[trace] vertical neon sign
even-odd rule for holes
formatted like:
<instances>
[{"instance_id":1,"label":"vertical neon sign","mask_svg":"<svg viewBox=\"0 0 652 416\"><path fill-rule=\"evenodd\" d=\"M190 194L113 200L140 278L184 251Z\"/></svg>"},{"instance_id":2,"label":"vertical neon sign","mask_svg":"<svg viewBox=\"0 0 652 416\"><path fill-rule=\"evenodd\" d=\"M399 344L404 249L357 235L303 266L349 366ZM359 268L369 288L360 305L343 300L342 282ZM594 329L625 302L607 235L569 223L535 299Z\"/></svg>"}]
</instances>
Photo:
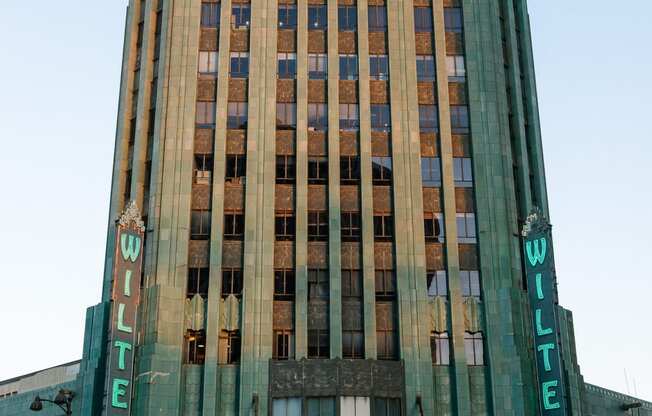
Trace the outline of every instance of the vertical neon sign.
<instances>
[{"instance_id":1,"label":"vertical neon sign","mask_svg":"<svg viewBox=\"0 0 652 416\"><path fill-rule=\"evenodd\" d=\"M108 378L106 411L107 415L131 415L131 399L133 387L133 369L136 340L136 321L140 292L140 280L142 265L144 234L144 226L135 203L131 202L117 223L114 260L111 323L108 362Z\"/></svg>"},{"instance_id":2,"label":"vertical neon sign","mask_svg":"<svg viewBox=\"0 0 652 416\"><path fill-rule=\"evenodd\" d=\"M564 386L559 337L558 333L556 279L550 225L540 212L535 210L528 217L522 233L525 265L533 326L535 350L537 365L537 379L541 414L545 416L567 415L564 394Z\"/></svg>"}]
</instances>

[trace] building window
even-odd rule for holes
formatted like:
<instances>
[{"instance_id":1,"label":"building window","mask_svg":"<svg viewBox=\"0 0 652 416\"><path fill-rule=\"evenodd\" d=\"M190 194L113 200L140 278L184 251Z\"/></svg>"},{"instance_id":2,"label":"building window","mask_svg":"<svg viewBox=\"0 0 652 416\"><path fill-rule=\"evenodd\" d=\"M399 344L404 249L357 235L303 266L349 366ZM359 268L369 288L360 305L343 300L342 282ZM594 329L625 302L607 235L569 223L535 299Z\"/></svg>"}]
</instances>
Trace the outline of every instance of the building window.
<instances>
[{"instance_id":1,"label":"building window","mask_svg":"<svg viewBox=\"0 0 652 416\"><path fill-rule=\"evenodd\" d=\"M391 123L390 104L371 104L371 125L372 131L387 132L391 131Z\"/></svg>"},{"instance_id":2,"label":"building window","mask_svg":"<svg viewBox=\"0 0 652 416\"><path fill-rule=\"evenodd\" d=\"M276 300L285 300L283 301L293 300L295 295L295 273L293 269L278 269L274 271L275 275L274 298Z\"/></svg>"},{"instance_id":3,"label":"building window","mask_svg":"<svg viewBox=\"0 0 652 416\"><path fill-rule=\"evenodd\" d=\"M434 132L438 132L439 128L438 123L438 109L437 105L431 105L419 104L419 120L420 132L430 133Z\"/></svg>"},{"instance_id":4,"label":"building window","mask_svg":"<svg viewBox=\"0 0 652 416\"><path fill-rule=\"evenodd\" d=\"M249 74L249 52L230 52L230 74L231 78L247 78Z\"/></svg>"},{"instance_id":5,"label":"building window","mask_svg":"<svg viewBox=\"0 0 652 416\"><path fill-rule=\"evenodd\" d=\"M357 6L338 6L338 27L339 31L357 31Z\"/></svg>"},{"instance_id":6,"label":"building window","mask_svg":"<svg viewBox=\"0 0 652 416\"><path fill-rule=\"evenodd\" d=\"M246 177L246 155L226 155L226 164L225 181L235 181L242 177Z\"/></svg>"},{"instance_id":7,"label":"building window","mask_svg":"<svg viewBox=\"0 0 652 416\"><path fill-rule=\"evenodd\" d=\"M447 56L446 58L448 78L449 82L465 82L466 78L465 60L464 56L460 55L453 56Z\"/></svg>"},{"instance_id":8,"label":"building window","mask_svg":"<svg viewBox=\"0 0 652 416\"><path fill-rule=\"evenodd\" d=\"M296 79L296 53L287 53L277 53L278 65L278 77L281 79Z\"/></svg>"},{"instance_id":9,"label":"building window","mask_svg":"<svg viewBox=\"0 0 652 416\"><path fill-rule=\"evenodd\" d=\"M213 167L213 156L210 154L195 154L195 183L203 185L210 185Z\"/></svg>"},{"instance_id":10,"label":"building window","mask_svg":"<svg viewBox=\"0 0 652 416\"><path fill-rule=\"evenodd\" d=\"M393 216L390 214L383 215L374 215L374 236L376 240L385 241L389 240L393 237L394 225Z\"/></svg>"},{"instance_id":11,"label":"building window","mask_svg":"<svg viewBox=\"0 0 652 416\"><path fill-rule=\"evenodd\" d=\"M387 11L385 6L368 6L368 30L371 32L383 32L387 31Z\"/></svg>"},{"instance_id":12,"label":"building window","mask_svg":"<svg viewBox=\"0 0 652 416\"><path fill-rule=\"evenodd\" d=\"M328 211L308 211L308 241L328 241L329 234L328 233Z\"/></svg>"},{"instance_id":13,"label":"building window","mask_svg":"<svg viewBox=\"0 0 652 416\"><path fill-rule=\"evenodd\" d=\"M302 416L302 398L284 398L282 399L273 399L273 407L272 416Z\"/></svg>"},{"instance_id":14,"label":"building window","mask_svg":"<svg viewBox=\"0 0 652 416\"><path fill-rule=\"evenodd\" d=\"M200 102L202 101L196 103L196 123L197 127L206 128L213 128L215 125L215 119L216 115L215 113L216 103L212 101L213 102Z\"/></svg>"},{"instance_id":15,"label":"building window","mask_svg":"<svg viewBox=\"0 0 652 416\"><path fill-rule=\"evenodd\" d=\"M451 123L452 133L460 134L464 134L469 133L469 123L468 106L452 105L450 106L451 116Z\"/></svg>"},{"instance_id":16,"label":"building window","mask_svg":"<svg viewBox=\"0 0 652 416\"><path fill-rule=\"evenodd\" d=\"M438 365L450 365L450 342L449 337L447 332L437 333L439 332L433 332L431 335L431 346L432 360L433 364Z\"/></svg>"},{"instance_id":17,"label":"building window","mask_svg":"<svg viewBox=\"0 0 652 416\"><path fill-rule=\"evenodd\" d=\"M464 243L473 244L477 242L476 235L476 228L475 213L456 213L457 225L458 243Z\"/></svg>"},{"instance_id":18,"label":"building window","mask_svg":"<svg viewBox=\"0 0 652 416\"><path fill-rule=\"evenodd\" d=\"M414 7L414 14L415 32L433 32L433 12L431 7Z\"/></svg>"},{"instance_id":19,"label":"building window","mask_svg":"<svg viewBox=\"0 0 652 416\"><path fill-rule=\"evenodd\" d=\"M390 300L394 298L396 293L396 278L394 270L382 269L376 269L375 272L375 293L377 298L386 300Z\"/></svg>"},{"instance_id":20,"label":"building window","mask_svg":"<svg viewBox=\"0 0 652 416\"><path fill-rule=\"evenodd\" d=\"M374 398L374 409L373 416L401 416L401 408L400 399L394 398Z\"/></svg>"},{"instance_id":21,"label":"building window","mask_svg":"<svg viewBox=\"0 0 652 416\"><path fill-rule=\"evenodd\" d=\"M327 5L310 5L308 8L308 26L309 30L326 30L327 26Z\"/></svg>"},{"instance_id":22,"label":"building window","mask_svg":"<svg viewBox=\"0 0 652 416\"><path fill-rule=\"evenodd\" d=\"M330 356L329 334L327 330L313 329L308 329L308 358L314 359L317 358L323 358L328 359ZM316 413L308 413L311 415Z\"/></svg>"},{"instance_id":23,"label":"building window","mask_svg":"<svg viewBox=\"0 0 652 416\"><path fill-rule=\"evenodd\" d=\"M222 362L224 364L235 364L240 361L241 347L241 339L239 331L221 331L220 340L220 351L223 355Z\"/></svg>"},{"instance_id":24,"label":"building window","mask_svg":"<svg viewBox=\"0 0 652 416\"><path fill-rule=\"evenodd\" d=\"M358 80L358 56L355 54L339 54L339 64L340 80Z\"/></svg>"},{"instance_id":25,"label":"building window","mask_svg":"<svg viewBox=\"0 0 652 416\"><path fill-rule=\"evenodd\" d=\"M251 12L249 4L234 4L232 7L232 21L235 28L248 28L250 24L250 20Z\"/></svg>"},{"instance_id":26,"label":"building window","mask_svg":"<svg viewBox=\"0 0 652 416\"><path fill-rule=\"evenodd\" d=\"M434 57L430 55L417 55L416 58L417 76L417 80L421 82L434 82L436 79Z\"/></svg>"},{"instance_id":27,"label":"building window","mask_svg":"<svg viewBox=\"0 0 652 416\"><path fill-rule=\"evenodd\" d=\"M243 283L242 269L232 268L222 268L222 287L221 294L224 299L230 295L238 296L242 295Z\"/></svg>"},{"instance_id":28,"label":"building window","mask_svg":"<svg viewBox=\"0 0 652 416\"><path fill-rule=\"evenodd\" d=\"M358 156L342 156L340 159L340 180L342 184L355 184L359 182L360 178L360 161Z\"/></svg>"},{"instance_id":29,"label":"building window","mask_svg":"<svg viewBox=\"0 0 652 416\"><path fill-rule=\"evenodd\" d=\"M335 399L331 397L316 397L314 398L307 398L306 402L307 412L307 416L335 416L336 412Z\"/></svg>"},{"instance_id":30,"label":"building window","mask_svg":"<svg viewBox=\"0 0 652 416\"><path fill-rule=\"evenodd\" d=\"M276 116L276 126L277 130L296 130L296 103L277 103Z\"/></svg>"},{"instance_id":31,"label":"building window","mask_svg":"<svg viewBox=\"0 0 652 416\"><path fill-rule=\"evenodd\" d=\"M340 104L339 107L339 125L340 130L351 131L355 131L359 130L359 113L358 104Z\"/></svg>"},{"instance_id":32,"label":"building window","mask_svg":"<svg viewBox=\"0 0 652 416\"><path fill-rule=\"evenodd\" d=\"M186 292L188 298L192 298L194 295L198 294L206 299L208 294L209 278L209 268L188 268L188 279L187 283Z\"/></svg>"},{"instance_id":33,"label":"building window","mask_svg":"<svg viewBox=\"0 0 652 416\"><path fill-rule=\"evenodd\" d=\"M445 270L438 270L436 271L427 271L426 274L427 284L428 296L432 298L439 296L443 297L447 297L448 293L447 282L447 274Z\"/></svg>"},{"instance_id":34,"label":"building window","mask_svg":"<svg viewBox=\"0 0 652 416\"><path fill-rule=\"evenodd\" d=\"M317 104L315 103L309 103L308 106L308 129L312 131L326 131L328 127L327 104L321 103Z\"/></svg>"},{"instance_id":35,"label":"building window","mask_svg":"<svg viewBox=\"0 0 652 416\"><path fill-rule=\"evenodd\" d=\"M360 359L364 358L364 335L362 331L351 331L343 330L342 333L343 358L348 359Z\"/></svg>"},{"instance_id":36,"label":"building window","mask_svg":"<svg viewBox=\"0 0 652 416\"><path fill-rule=\"evenodd\" d=\"M248 112L248 106L246 102L229 102L227 106L227 129L247 129Z\"/></svg>"},{"instance_id":37,"label":"building window","mask_svg":"<svg viewBox=\"0 0 652 416\"><path fill-rule=\"evenodd\" d=\"M329 299L329 274L328 270L322 269L308 269L308 297L312 299Z\"/></svg>"},{"instance_id":38,"label":"building window","mask_svg":"<svg viewBox=\"0 0 652 416\"><path fill-rule=\"evenodd\" d=\"M295 156L291 155L276 155L276 182L279 183L290 184L294 183L295 179L296 166L295 163Z\"/></svg>"},{"instance_id":39,"label":"building window","mask_svg":"<svg viewBox=\"0 0 652 416\"><path fill-rule=\"evenodd\" d=\"M391 157L387 156L373 156L372 159L372 176L374 185L386 185L391 184L392 178L392 161Z\"/></svg>"},{"instance_id":40,"label":"building window","mask_svg":"<svg viewBox=\"0 0 652 416\"><path fill-rule=\"evenodd\" d=\"M244 240L244 214L234 213L228 213L224 215L224 239L231 240Z\"/></svg>"},{"instance_id":41,"label":"building window","mask_svg":"<svg viewBox=\"0 0 652 416\"><path fill-rule=\"evenodd\" d=\"M445 30L449 32L462 32L463 28L462 9L458 7L445 7L444 10L445 26Z\"/></svg>"},{"instance_id":42,"label":"building window","mask_svg":"<svg viewBox=\"0 0 652 416\"><path fill-rule=\"evenodd\" d=\"M460 270L460 280L462 296L465 297L471 297L480 298L481 296L480 282L479 271L470 271Z\"/></svg>"},{"instance_id":43,"label":"building window","mask_svg":"<svg viewBox=\"0 0 652 416\"><path fill-rule=\"evenodd\" d=\"M471 332L465 332L464 341L466 354L467 364L474 366L480 366L484 365L483 332L469 333Z\"/></svg>"},{"instance_id":44,"label":"building window","mask_svg":"<svg viewBox=\"0 0 652 416\"><path fill-rule=\"evenodd\" d=\"M221 6L220 3L202 3L201 10L201 27L218 27L220 23ZM161 27L157 24L157 30Z\"/></svg>"},{"instance_id":45,"label":"building window","mask_svg":"<svg viewBox=\"0 0 652 416\"><path fill-rule=\"evenodd\" d=\"M394 360L396 357L396 338L394 330L377 330L377 360ZM397 416L401 415L397 412Z\"/></svg>"},{"instance_id":46,"label":"building window","mask_svg":"<svg viewBox=\"0 0 652 416\"><path fill-rule=\"evenodd\" d=\"M297 8L295 4L280 4L278 7L278 23L280 29L297 29Z\"/></svg>"},{"instance_id":47,"label":"building window","mask_svg":"<svg viewBox=\"0 0 652 416\"><path fill-rule=\"evenodd\" d=\"M440 157L421 157L421 163L422 185L425 187L441 187L441 174Z\"/></svg>"},{"instance_id":48,"label":"building window","mask_svg":"<svg viewBox=\"0 0 652 416\"><path fill-rule=\"evenodd\" d=\"M359 212L342 212L341 217L341 235L342 241L359 241L361 233L361 220Z\"/></svg>"},{"instance_id":49,"label":"building window","mask_svg":"<svg viewBox=\"0 0 652 416\"><path fill-rule=\"evenodd\" d=\"M444 224L443 213L424 213L424 234L426 242L436 242L443 243L445 234L444 231L445 229Z\"/></svg>"},{"instance_id":50,"label":"building window","mask_svg":"<svg viewBox=\"0 0 652 416\"><path fill-rule=\"evenodd\" d=\"M295 232L295 218L293 212L276 212L275 225L276 241L290 241L294 240Z\"/></svg>"},{"instance_id":51,"label":"building window","mask_svg":"<svg viewBox=\"0 0 652 416\"><path fill-rule=\"evenodd\" d=\"M321 53L308 53L308 59L309 79L314 80L323 80L327 79L328 69L327 54Z\"/></svg>"},{"instance_id":52,"label":"building window","mask_svg":"<svg viewBox=\"0 0 652 416\"><path fill-rule=\"evenodd\" d=\"M194 331L192 330L188 330L185 335L185 364L204 364L205 358L205 352L206 338L204 330Z\"/></svg>"},{"instance_id":53,"label":"building window","mask_svg":"<svg viewBox=\"0 0 652 416\"><path fill-rule=\"evenodd\" d=\"M199 57L198 72L201 74L216 74L217 70L218 52L214 51L199 51Z\"/></svg>"},{"instance_id":54,"label":"building window","mask_svg":"<svg viewBox=\"0 0 652 416\"><path fill-rule=\"evenodd\" d=\"M294 337L292 331L284 330L275 330L274 333L274 338L273 359L278 360L288 360L294 358Z\"/></svg>"},{"instance_id":55,"label":"building window","mask_svg":"<svg viewBox=\"0 0 652 416\"><path fill-rule=\"evenodd\" d=\"M192 210L191 215L191 239L196 240L207 240L210 238L211 226L211 210Z\"/></svg>"},{"instance_id":56,"label":"building window","mask_svg":"<svg viewBox=\"0 0 652 416\"><path fill-rule=\"evenodd\" d=\"M309 157L308 162L308 184L326 184L328 181L328 161L327 157Z\"/></svg>"},{"instance_id":57,"label":"building window","mask_svg":"<svg viewBox=\"0 0 652 416\"><path fill-rule=\"evenodd\" d=\"M344 269L341 271L342 297L345 298L359 298L363 295L362 286L362 276L359 270L354 270Z\"/></svg>"},{"instance_id":58,"label":"building window","mask_svg":"<svg viewBox=\"0 0 652 416\"><path fill-rule=\"evenodd\" d=\"M472 162L471 158L454 158L453 160L454 176L455 186L460 187L473 187Z\"/></svg>"},{"instance_id":59,"label":"building window","mask_svg":"<svg viewBox=\"0 0 652 416\"><path fill-rule=\"evenodd\" d=\"M369 55L370 63L370 79L375 80L387 80L389 76L389 72L388 55Z\"/></svg>"}]
</instances>

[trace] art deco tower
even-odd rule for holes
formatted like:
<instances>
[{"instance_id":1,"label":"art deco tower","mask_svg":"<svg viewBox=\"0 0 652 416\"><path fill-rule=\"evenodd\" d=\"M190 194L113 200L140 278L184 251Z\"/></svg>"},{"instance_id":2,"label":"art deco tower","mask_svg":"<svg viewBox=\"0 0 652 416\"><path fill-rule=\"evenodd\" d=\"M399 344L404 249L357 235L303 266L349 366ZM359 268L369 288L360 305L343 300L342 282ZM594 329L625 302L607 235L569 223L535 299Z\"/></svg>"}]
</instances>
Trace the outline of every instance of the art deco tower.
<instances>
[{"instance_id":1,"label":"art deco tower","mask_svg":"<svg viewBox=\"0 0 652 416\"><path fill-rule=\"evenodd\" d=\"M89 309L82 373L84 414L187 415L516 415L538 415L537 373L520 231L530 210L538 206L547 217L547 201L529 24L525 0L132 0L128 6L102 304ZM140 301L135 333L133 389L127 408L111 409L111 404L121 404L106 369L111 348L107 336L115 274L115 222L131 200L140 208L145 224ZM570 347L563 357L566 380L563 392L570 409L577 405L577 375ZM572 323L560 308L559 329L572 335Z\"/></svg>"}]
</instances>

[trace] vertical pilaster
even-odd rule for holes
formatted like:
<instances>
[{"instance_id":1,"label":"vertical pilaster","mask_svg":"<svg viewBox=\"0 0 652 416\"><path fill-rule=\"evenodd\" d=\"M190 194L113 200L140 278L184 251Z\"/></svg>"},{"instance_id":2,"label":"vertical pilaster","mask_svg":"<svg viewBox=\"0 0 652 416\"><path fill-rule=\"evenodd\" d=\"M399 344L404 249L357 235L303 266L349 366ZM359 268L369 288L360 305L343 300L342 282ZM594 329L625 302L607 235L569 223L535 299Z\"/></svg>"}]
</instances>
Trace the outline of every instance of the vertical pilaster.
<instances>
[{"instance_id":1,"label":"vertical pilaster","mask_svg":"<svg viewBox=\"0 0 652 416\"><path fill-rule=\"evenodd\" d=\"M132 159L132 177L131 184L126 185L131 187L131 199L135 201L138 207L142 210L144 206L143 198L145 183L145 166L147 151L149 114L151 98L151 90L152 70L153 64L152 59L154 51L156 18L155 14L156 0L146 0L145 4L145 8L142 12L144 22L140 64L139 92L138 97L135 133L134 153Z\"/></svg>"},{"instance_id":2,"label":"vertical pilaster","mask_svg":"<svg viewBox=\"0 0 652 416\"><path fill-rule=\"evenodd\" d=\"M162 165L160 227L159 239L153 243L158 245L158 253L155 280L146 293L144 301L148 311L146 333L139 353L140 359L139 371L150 374L158 373L166 375L156 379L155 383L146 377L138 380L139 392L135 408L144 415L162 411L172 415L180 413L181 397L169 401L168 391L181 391L181 369L183 342L183 311L185 299L184 290L186 285L192 182L193 156L200 8L200 0L187 0L174 3L171 11L174 30L171 35L168 72L166 76L168 99L163 144L166 162Z\"/></svg>"},{"instance_id":3,"label":"vertical pilaster","mask_svg":"<svg viewBox=\"0 0 652 416\"><path fill-rule=\"evenodd\" d=\"M409 92L417 91L413 0L388 0L387 5L389 37L390 95L392 122L392 155L394 166L394 191L395 243L400 341L401 358L405 361L406 375L406 408L409 414L418 414L416 397L421 396L423 411L428 414L432 413L434 406L432 388L433 379L430 346L430 333L428 322L421 318L428 313L428 305L425 272L425 240L423 230L423 196L421 184L421 172L419 118L417 95Z\"/></svg>"},{"instance_id":4,"label":"vertical pilaster","mask_svg":"<svg viewBox=\"0 0 652 416\"><path fill-rule=\"evenodd\" d=\"M231 19L231 0L221 0L221 23L219 29L217 89L216 96L216 123L213 147L213 161L211 219L209 284L206 320L206 343L203 388L203 415L216 415L219 407L220 388L219 384L218 349L220 326L220 304L222 285L222 265L223 243L225 182L224 177L226 158L227 110L228 102L230 53Z\"/></svg>"},{"instance_id":5,"label":"vertical pilaster","mask_svg":"<svg viewBox=\"0 0 652 416\"><path fill-rule=\"evenodd\" d=\"M444 212L446 262L449 285L450 311L451 315L452 364L455 398L457 406L457 416L471 415L469 381L465 350L464 339L465 330L463 304L460 282L460 265L456 218L455 185L454 181L452 136L448 79L446 60L446 45L443 0L434 0L433 5L435 40L435 54L438 102L440 134L440 152L442 171L442 193Z\"/></svg>"},{"instance_id":6,"label":"vertical pilaster","mask_svg":"<svg viewBox=\"0 0 652 416\"><path fill-rule=\"evenodd\" d=\"M307 123L308 71L308 0L298 0L297 5L298 20L297 27L297 90L296 98L297 118L296 141L296 205L295 209L296 227L295 254L296 273L295 296L295 354L297 360L307 357L307 317L308 313L307 302L308 294L307 247L308 187L308 127Z\"/></svg>"},{"instance_id":7,"label":"vertical pilaster","mask_svg":"<svg viewBox=\"0 0 652 416\"><path fill-rule=\"evenodd\" d=\"M275 170L276 117L276 92L277 6L276 0L252 0L251 7L250 47L250 65L248 94L247 157L247 180L245 198L246 209L245 216L244 281L242 312L242 349L240 369L240 412L245 413L267 414L267 403L269 360L272 356L272 321L274 276L273 272L274 260L275 176L267 173Z\"/></svg>"},{"instance_id":8,"label":"vertical pilaster","mask_svg":"<svg viewBox=\"0 0 652 416\"><path fill-rule=\"evenodd\" d=\"M364 320L365 359L375 359L377 355L376 328L375 293L375 268L374 247L373 210L372 148L371 143L370 92L369 45L367 0L357 0L358 26L358 51L359 73L358 91L359 95L360 137L359 143L360 149L361 183L362 252Z\"/></svg>"},{"instance_id":9,"label":"vertical pilaster","mask_svg":"<svg viewBox=\"0 0 652 416\"><path fill-rule=\"evenodd\" d=\"M340 167L339 130L339 64L338 41L338 5L337 0L330 0L327 5L328 11L327 49L328 53L328 158L329 168L328 189L329 211L329 250L330 302L329 310L330 328L330 350L331 358L342 358L342 323L341 286L341 232Z\"/></svg>"}]
</instances>

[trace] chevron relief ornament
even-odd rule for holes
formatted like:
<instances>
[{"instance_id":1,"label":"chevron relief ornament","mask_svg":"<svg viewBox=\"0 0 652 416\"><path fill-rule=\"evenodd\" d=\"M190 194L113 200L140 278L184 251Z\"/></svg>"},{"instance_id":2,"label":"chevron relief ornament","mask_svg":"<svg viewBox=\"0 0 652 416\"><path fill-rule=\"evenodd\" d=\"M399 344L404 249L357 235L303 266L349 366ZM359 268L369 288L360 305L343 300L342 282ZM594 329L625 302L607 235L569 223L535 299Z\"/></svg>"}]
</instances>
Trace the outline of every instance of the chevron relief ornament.
<instances>
[{"instance_id":1,"label":"chevron relief ornament","mask_svg":"<svg viewBox=\"0 0 652 416\"><path fill-rule=\"evenodd\" d=\"M448 331L447 326L447 303L445 298L441 296L437 296L429 301L430 306L431 318L431 327L434 332L442 333Z\"/></svg>"},{"instance_id":2,"label":"chevron relief ornament","mask_svg":"<svg viewBox=\"0 0 652 416\"><path fill-rule=\"evenodd\" d=\"M473 333L479 332L481 330L480 319L480 311L479 302L477 298L473 297L467 297L464 301L464 317L465 327L466 331Z\"/></svg>"},{"instance_id":3,"label":"chevron relief ornament","mask_svg":"<svg viewBox=\"0 0 652 416\"><path fill-rule=\"evenodd\" d=\"M205 301L199 294L195 294L192 298L186 300L185 310L185 314L186 328L196 331L204 329L205 325Z\"/></svg>"},{"instance_id":4,"label":"chevron relief ornament","mask_svg":"<svg viewBox=\"0 0 652 416\"><path fill-rule=\"evenodd\" d=\"M225 299L221 300L221 329L228 331L235 331L240 329L240 302L238 298L234 295L230 295Z\"/></svg>"}]
</instances>

